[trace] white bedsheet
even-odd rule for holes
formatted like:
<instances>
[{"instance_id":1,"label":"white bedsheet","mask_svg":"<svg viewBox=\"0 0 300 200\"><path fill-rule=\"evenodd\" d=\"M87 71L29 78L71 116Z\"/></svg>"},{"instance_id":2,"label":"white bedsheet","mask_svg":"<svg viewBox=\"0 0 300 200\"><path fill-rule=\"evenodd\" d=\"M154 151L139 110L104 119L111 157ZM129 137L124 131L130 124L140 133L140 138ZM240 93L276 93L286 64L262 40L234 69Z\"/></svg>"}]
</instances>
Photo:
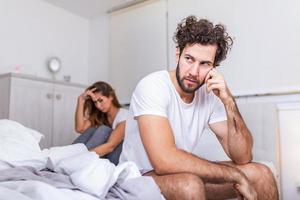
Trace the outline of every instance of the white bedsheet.
<instances>
[{"instance_id":1,"label":"white bedsheet","mask_svg":"<svg viewBox=\"0 0 300 200\"><path fill-rule=\"evenodd\" d=\"M0 160L5 161L12 163L16 166L24 165L24 162L31 163L29 164L37 169L43 167L43 164L46 160L42 153L41 148L40 150L39 142L42 136L43 135L16 122L11 120L4 120L6 119L0 120Z\"/></svg>"},{"instance_id":2,"label":"white bedsheet","mask_svg":"<svg viewBox=\"0 0 300 200\"><path fill-rule=\"evenodd\" d=\"M88 194L78 190L58 189L48 184L42 182L36 181L10 181L8 182L0 182L0 200L72 200L76 199L85 200L100 200L94 196Z\"/></svg>"},{"instance_id":3,"label":"white bedsheet","mask_svg":"<svg viewBox=\"0 0 300 200\"><path fill-rule=\"evenodd\" d=\"M89 152L83 144L75 144L67 146L59 147L55 147L48 150L43 151L48 158L47 165L48 168L56 172L65 174L70 176L73 183L77 186L83 191L101 198L105 197L110 187L112 187L117 181L121 182L125 181L130 178L135 178L141 176L139 171L135 164L131 162L124 163L120 165L116 166L106 159L99 159L99 156L94 152Z\"/></svg>"},{"instance_id":4,"label":"white bedsheet","mask_svg":"<svg viewBox=\"0 0 300 200\"><path fill-rule=\"evenodd\" d=\"M53 200L67 199L93 200L97 199L104 200L109 190L114 184L119 185L130 179L140 177L140 172L134 163L130 162L122 163L121 165L115 166L106 159L100 159L96 153L88 151L84 144L78 144L41 150L38 143L42 135L39 133L27 128L16 122L9 120L0 120L0 170L8 169L13 167L22 166L27 166L35 168L37 170L48 168L56 172L68 175L73 183L80 190L73 190L62 188L57 188L46 183L32 180L12 181L8 181L0 182L0 200ZM153 192L160 194L159 188L154 189L152 184L152 190L145 194ZM126 193L136 195L128 191L123 191ZM142 183L149 184L150 182L145 181ZM156 199L164 199L162 196Z\"/></svg>"},{"instance_id":5,"label":"white bedsheet","mask_svg":"<svg viewBox=\"0 0 300 200\"><path fill-rule=\"evenodd\" d=\"M131 162L124 163L118 166L117 167L106 159L100 159L96 153L88 151L83 144L75 144L73 145L59 147L55 147L43 150L44 159L36 161L37 160L18 161L17 166L29 166L36 167L35 162L38 162L40 167L46 168L46 167L56 172L68 175L71 179L74 185L76 185L81 191L62 189L58 189L42 182L34 181L18 181L0 182L0 200L5 199L40 199L38 200L57 199L79 199L78 197L82 195L82 199L104 199L108 191L116 182L120 183L129 179L141 176L139 171L135 164ZM0 169L6 169L11 167L16 163L14 162L10 165L0 161ZM5 196L9 197L14 190L16 198L5 198ZM41 160L45 160L44 164Z\"/></svg>"}]
</instances>

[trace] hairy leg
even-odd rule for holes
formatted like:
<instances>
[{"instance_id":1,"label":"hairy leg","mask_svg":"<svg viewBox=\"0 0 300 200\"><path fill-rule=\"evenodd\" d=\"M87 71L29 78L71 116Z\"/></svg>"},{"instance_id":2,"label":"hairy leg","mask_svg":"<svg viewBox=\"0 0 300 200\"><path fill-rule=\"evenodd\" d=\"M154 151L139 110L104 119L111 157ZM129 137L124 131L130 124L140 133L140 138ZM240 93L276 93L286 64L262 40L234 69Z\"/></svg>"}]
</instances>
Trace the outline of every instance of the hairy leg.
<instances>
[{"instance_id":1,"label":"hairy leg","mask_svg":"<svg viewBox=\"0 0 300 200\"><path fill-rule=\"evenodd\" d=\"M144 174L144 176L151 176L159 187L162 193L167 200L204 200L206 199L205 194L205 188L203 183L201 179L197 176L193 174L187 173L182 173L167 175L158 175L153 171Z\"/></svg>"},{"instance_id":2,"label":"hairy leg","mask_svg":"<svg viewBox=\"0 0 300 200\"><path fill-rule=\"evenodd\" d=\"M262 164L252 162L248 164L242 165L237 165L232 162L221 162L221 163L235 167L243 171L255 189L258 195L258 200L279 200L278 192L275 179L270 169L266 166ZM208 199L226 199L231 198L235 195L235 191L232 184L228 184L218 185L214 184L206 183L205 186Z\"/></svg>"},{"instance_id":3,"label":"hairy leg","mask_svg":"<svg viewBox=\"0 0 300 200\"><path fill-rule=\"evenodd\" d=\"M220 200L236 198L237 196L237 195L233 187L233 184L217 184L205 183L205 187L207 199L210 200Z\"/></svg>"}]
</instances>

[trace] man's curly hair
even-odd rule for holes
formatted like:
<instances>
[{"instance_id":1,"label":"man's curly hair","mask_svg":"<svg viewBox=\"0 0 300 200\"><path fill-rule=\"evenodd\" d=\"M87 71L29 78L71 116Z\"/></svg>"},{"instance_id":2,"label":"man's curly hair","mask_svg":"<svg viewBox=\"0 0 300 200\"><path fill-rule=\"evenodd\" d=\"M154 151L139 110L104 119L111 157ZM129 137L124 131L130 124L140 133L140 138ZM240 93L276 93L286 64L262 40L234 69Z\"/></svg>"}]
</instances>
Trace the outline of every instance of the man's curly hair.
<instances>
[{"instance_id":1,"label":"man's curly hair","mask_svg":"<svg viewBox=\"0 0 300 200\"><path fill-rule=\"evenodd\" d=\"M196 16L189 16L183 20L178 25L173 39L179 49L181 54L186 45L190 45L198 43L204 45L212 45L217 44L217 49L215 57L215 61L214 65L217 66L219 65L221 61L225 60L228 51L231 47L233 43L233 39L229 36L225 29L225 27L221 24L213 25L213 23L205 19L201 19L197 20Z\"/></svg>"}]
</instances>

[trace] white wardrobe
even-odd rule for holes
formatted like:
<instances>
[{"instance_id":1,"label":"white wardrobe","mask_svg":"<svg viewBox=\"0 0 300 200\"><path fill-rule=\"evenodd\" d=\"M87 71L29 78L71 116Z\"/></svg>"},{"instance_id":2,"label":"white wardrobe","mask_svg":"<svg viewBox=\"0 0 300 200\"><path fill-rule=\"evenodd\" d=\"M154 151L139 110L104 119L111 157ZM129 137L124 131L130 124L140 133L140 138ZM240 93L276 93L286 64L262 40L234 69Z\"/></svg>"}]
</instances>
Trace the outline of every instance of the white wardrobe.
<instances>
[{"instance_id":1,"label":"white wardrobe","mask_svg":"<svg viewBox=\"0 0 300 200\"><path fill-rule=\"evenodd\" d=\"M28 127L37 130L46 136L41 140L40 144L42 148L71 144L74 139L78 136L74 129L74 118L77 98L83 91L86 87L83 85L52 80L26 75L11 73L0 75L0 119L10 119L18 122Z\"/></svg>"}]
</instances>

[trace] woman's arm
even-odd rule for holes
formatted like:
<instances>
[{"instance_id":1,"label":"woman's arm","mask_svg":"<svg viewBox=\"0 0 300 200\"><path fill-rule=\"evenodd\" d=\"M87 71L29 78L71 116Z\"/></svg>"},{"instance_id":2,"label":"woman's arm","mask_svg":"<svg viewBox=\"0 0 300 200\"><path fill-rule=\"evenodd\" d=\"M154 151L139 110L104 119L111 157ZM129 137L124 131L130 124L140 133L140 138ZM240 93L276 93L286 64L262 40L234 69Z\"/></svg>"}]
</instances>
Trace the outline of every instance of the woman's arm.
<instances>
[{"instance_id":1,"label":"woman's arm","mask_svg":"<svg viewBox=\"0 0 300 200\"><path fill-rule=\"evenodd\" d=\"M125 121L122 122L121 121L111 133L107 141L107 142L92 149L90 150L96 152L98 155L103 156L113 151L121 142L124 138L125 132Z\"/></svg>"},{"instance_id":2,"label":"woman's arm","mask_svg":"<svg viewBox=\"0 0 300 200\"><path fill-rule=\"evenodd\" d=\"M85 118L84 109L85 100L87 95L86 96L86 92L82 94L78 97L77 103L75 115L75 128L76 132L81 133L82 133L88 128L91 126L91 122L87 119Z\"/></svg>"}]
</instances>

